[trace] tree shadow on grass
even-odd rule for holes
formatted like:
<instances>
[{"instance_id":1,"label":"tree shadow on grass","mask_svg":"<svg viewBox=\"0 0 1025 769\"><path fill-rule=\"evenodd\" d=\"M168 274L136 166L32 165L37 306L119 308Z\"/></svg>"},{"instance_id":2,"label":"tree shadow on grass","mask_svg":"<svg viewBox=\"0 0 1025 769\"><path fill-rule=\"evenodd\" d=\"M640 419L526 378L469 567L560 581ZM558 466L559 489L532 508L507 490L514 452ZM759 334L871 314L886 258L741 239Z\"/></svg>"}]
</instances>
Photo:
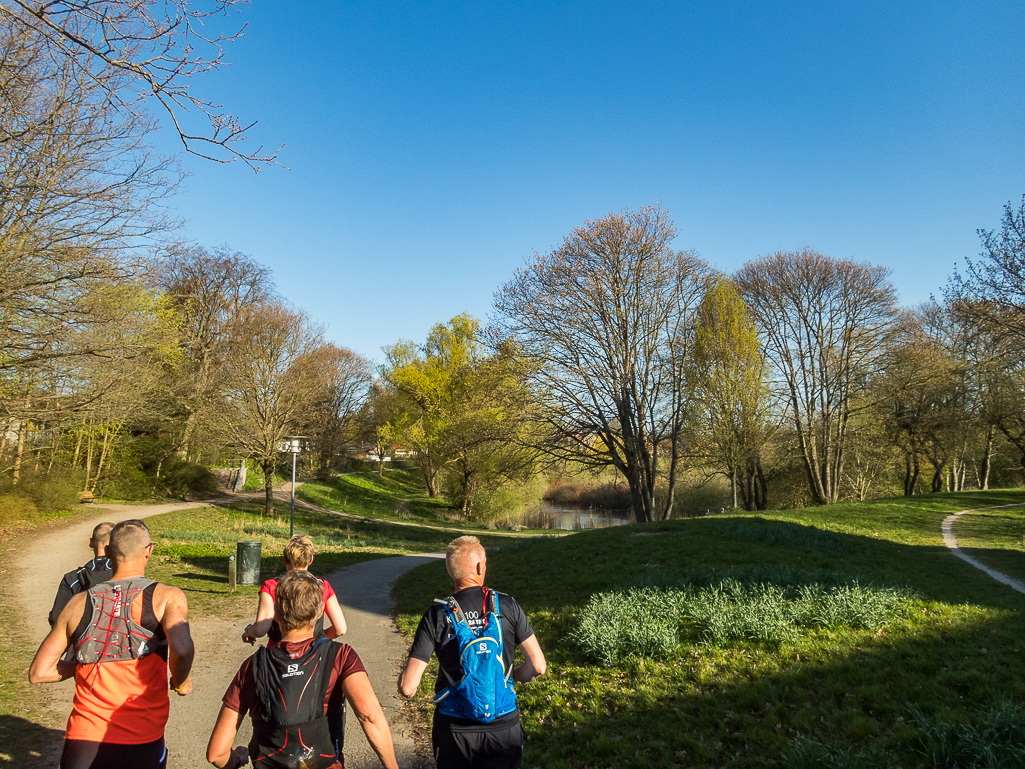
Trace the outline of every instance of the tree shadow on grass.
<instances>
[{"instance_id":1,"label":"tree shadow on grass","mask_svg":"<svg viewBox=\"0 0 1025 769\"><path fill-rule=\"evenodd\" d=\"M853 648L802 648L799 657L783 648L764 674L745 659L751 648L732 646L717 674L701 668L700 658L710 651L700 645L675 659L625 664L618 675L603 670L616 684L572 703L574 689L583 689L593 670L569 668L567 676L560 675L558 664L549 668L549 678L533 693L524 718L529 747L525 765L553 767L780 767L782 753L807 739L863 757L874 768L946 765L933 762L918 718L957 723L979 722L989 710L1009 701L1025 705L1025 686L1022 682L1025 622L1019 613L1004 613L996 619L947 631L939 621L909 636L869 635ZM553 723L544 704L547 697L566 697L571 707L558 710L564 720ZM1025 736L1017 735L1017 747L1025 747Z\"/></svg>"},{"instance_id":2,"label":"tree shadow on grass","mask_svg":"<svg viewBox=\"0 0 1025 769\"><path fill-rule=\"evenodd\" d=\"M45 727L14 715L0 714L0 767L10 767L20 769L49 769L57 765L62 747L64 736L64 731Z\"/></svg>"},{"instance_id":3,"label":"tree shadow on grass","mask_svg":"<svg viewBox=\"0 0 1025 769\"><path fill-rule=\"evenodd\" d=\"M931 766L921 744L922 727L912 725L917 714L952 722L977 720L1007 699L1025 705L1025 598L954 556L940 543L938 514L935 539L929 535L912 544L757 517L730 517L622 527L565 538L511 544L489 553L488 585L515 595L532 619L551 663L547 677L523 688L524 722L530 741L525 765L553 767L780 767L782 753L806 737L862 757L862 766ZM679 658L608 670L579 659L565 637L591 594L645 584L686 582L698 572L705 578L725 577L745 569L758 573L758 581L786 584L795 574L907 587L920 601L921 618L875 634L864 630L834 642L829 631L812 634L800 650L763 650L756 665L747 654L758 646L737 643L719 657L718 669L703 669L695 660L717 652L697 643ZM401 583L408 595L398 597L404 611L417 612L430 594L442 595L449 584L440 563Z\"/></svg>"}]
</instances>

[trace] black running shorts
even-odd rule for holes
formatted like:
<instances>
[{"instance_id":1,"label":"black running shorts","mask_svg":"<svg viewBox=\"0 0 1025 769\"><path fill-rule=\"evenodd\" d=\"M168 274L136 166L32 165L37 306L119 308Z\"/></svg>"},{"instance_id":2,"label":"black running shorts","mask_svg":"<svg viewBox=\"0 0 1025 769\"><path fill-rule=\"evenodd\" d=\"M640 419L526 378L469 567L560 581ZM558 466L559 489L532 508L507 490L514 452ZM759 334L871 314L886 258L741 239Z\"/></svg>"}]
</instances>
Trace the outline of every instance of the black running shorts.
<instances>
[{"instance_id":1,"label":"black running shorts","mask_svg":"<svg viewBox=\"0 0 1025 769\"><path fill-rule=\"evenodd\" d=\"M118 744L66 739L58 769L166 769L167 755L164 738L152 742L141 744Z\"/></svg>"},{"instance_id":2,"label":"black running shorts","mask_svg":"<svg viewBox=\"0 0 1025 769\"><path fill-rule=\"evenodd\" d=\"M499 731L453 731L445 725L435 723L432 736L437 769L520 769L525 739L522 727L519 723Z\"/></svg>"}]
</instances>

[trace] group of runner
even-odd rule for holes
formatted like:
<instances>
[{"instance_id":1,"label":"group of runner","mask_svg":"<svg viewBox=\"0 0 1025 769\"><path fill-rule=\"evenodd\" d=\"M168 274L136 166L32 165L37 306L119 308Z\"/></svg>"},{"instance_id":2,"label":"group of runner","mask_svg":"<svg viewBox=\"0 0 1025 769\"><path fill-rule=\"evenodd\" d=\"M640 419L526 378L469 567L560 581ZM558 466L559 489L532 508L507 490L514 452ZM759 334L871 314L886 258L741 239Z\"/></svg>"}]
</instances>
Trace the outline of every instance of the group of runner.
<instances>
[{"instance_id":1,"label":"group of runner","mask_svg":"<svg viewBox=\"0 0 1025 769\"><path fill-rule=\"evenodd\" d=\"M169 762L163 733L170 711L170 692L186 697L192 690L191 670L195 654L184 592L144 577L154 547L148 528L140 519L96 525L89 541L95 557L63 578L49 616L51 630L40 646L28 672L34 684L75 678L75 692L59 769L164 769ZM241 636L249 645L266 636L268 642L243 662L226 691L207 748L206 760L220 769L235 769L251 762L258 768L342 769L346 701L385 769L398 769L389 725L358 654L347 644L333 642L347 630L344 615L330 584L308 573L315 553L309 537L295 536L284 548L285 574L262 585L256 617ZM521 764L524 740L512 682L527 682L546 672L546 661L529 622L514 598L485 588L486 552L476 537L463 536L448 544L445 562L455 593L424 613L397 686L402 697L413 697L433 654L439 659L432 740L439 769L516 769ZM232 747L245 715L251 718L254 734L248 745ZM514 665L515 649L521 649L524 660Z\"/></svg>"}]
</instances>

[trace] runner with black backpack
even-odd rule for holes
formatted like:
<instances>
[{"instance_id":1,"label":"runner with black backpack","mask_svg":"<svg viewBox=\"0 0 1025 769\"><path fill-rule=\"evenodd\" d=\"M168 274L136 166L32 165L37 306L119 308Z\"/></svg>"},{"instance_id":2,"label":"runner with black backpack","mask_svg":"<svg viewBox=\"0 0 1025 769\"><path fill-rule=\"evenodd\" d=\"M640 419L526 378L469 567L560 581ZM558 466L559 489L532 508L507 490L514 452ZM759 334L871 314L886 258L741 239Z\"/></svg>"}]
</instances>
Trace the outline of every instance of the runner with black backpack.
<instances>
[{"instance_id":1,"label":"runner with black backpack","mask_svg":"<svg viewBox=\"0 0 1025 769\"><path fill-rule=\"evenodd\" d=\"M114 523L104 522L94 526L88 545L93 551L93 558L83 566L65 574L58 588L48 619L51 627L55 624L62 610L73 596L109 579L113 576L113 566L106 554L106 549Z\"/></svg>"},{"instance_id":2,"label":"runner with black backpack","mask_svg":"<svg viewBox=\"0 0 1025 769\"><path fill-rule=\"evenodd\" d=\"M454 595L439 600L424 614L417 629L406 666L399 679L399 693L406 698L415 695L432 654L438 655L439 672L435 687L435 711L432 734L437 769L517 769L521 765L524 740L513 682L528 682L545 673L546 660L527 617L513 597L485 588L486 554L477 537L463 536L450 543L446 552L446 567L454 585ZM524 662L514 666L515 649L523 652Z\"/></svg>"},{"instance_id":3,"label":"runner with black backpack","mask_svg":"<svg viewBox=\"0 0 1025 769\"><path fill-rule=\"evenodd\" d=\"M252 759L255 769L278 767L313 769L343 769L342 743L344 719L340 717L348 700L371 746L386 769L398 769L388 723L359 657L351 647L314 634L315 626L323 611L323 583L307 571L296 569L285 574L275 586L274 615L282 633L280 642L260 648L243 663L226 692L207 750L208 761L221 769L235 769ZM253 721L253 736L248 746L231 747L238 729L247 712Z\"/></svg>"}]
</instances>

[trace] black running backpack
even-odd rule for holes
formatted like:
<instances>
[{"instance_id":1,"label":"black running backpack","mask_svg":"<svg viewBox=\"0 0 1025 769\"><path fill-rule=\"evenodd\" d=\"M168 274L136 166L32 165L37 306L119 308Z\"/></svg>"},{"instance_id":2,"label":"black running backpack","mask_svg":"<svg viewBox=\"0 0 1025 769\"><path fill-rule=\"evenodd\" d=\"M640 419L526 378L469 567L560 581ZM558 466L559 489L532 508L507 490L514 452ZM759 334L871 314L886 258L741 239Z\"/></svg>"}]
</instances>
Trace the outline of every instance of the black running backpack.
<instances>
[{"instance_id":1,"label":"black running backpack","mask_svg":"<svg viewBox=\"0 0 1025 769\"><path fill-rule=\"evenodd\" d=\"M309 651L294 660L279 646L260 647L254 655L252 666L257 694L262 707L263 721L254 721L254 741L258 751L250 750L255 769L285 768L290 769L326 769L337 761L341 745L334 740L324 705L334 663L342 647L325 638L312 643Z\"/></svg>"}]
</instances>

